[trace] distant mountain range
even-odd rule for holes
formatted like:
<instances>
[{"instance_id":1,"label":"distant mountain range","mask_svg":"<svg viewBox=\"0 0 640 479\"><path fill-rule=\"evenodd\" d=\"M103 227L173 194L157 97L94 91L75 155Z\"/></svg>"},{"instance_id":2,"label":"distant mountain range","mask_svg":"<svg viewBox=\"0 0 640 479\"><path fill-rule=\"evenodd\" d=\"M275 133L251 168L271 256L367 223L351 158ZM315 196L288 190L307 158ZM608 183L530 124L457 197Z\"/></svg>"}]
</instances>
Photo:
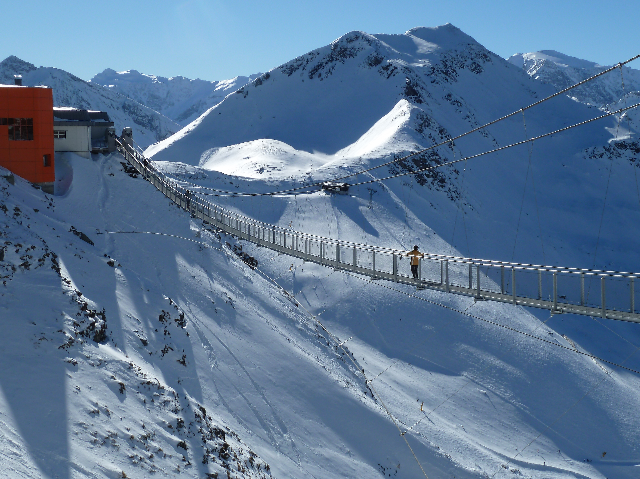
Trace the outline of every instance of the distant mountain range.
<instances>
[{"instance_id":1,"label":"distant mountain range","mask_svg":"<svg viewBox=\"0 0 640 479\"><path fill-rule=\"evenodd\" d=\"M26 86L47 85L54 89L54 105L107 111L119 131L125 126L133 126L135 142L144 148L152 144L166 139L222 101L229 94L258 79L257 87L272 74L263 75L257 74L219 81L193 80L181 76L169 78L141 73L136 70L118 72L109 68L97 74L88 82L60 69L48 67L39 67L10 55L0 63L0 84L13 84L14 75L21 75ZM531 77L553 86L557 91L599 73L608 67L550 50L536 52L515 54L507 60L512 64L523 69ZM621 74L605 76L571 91L569 96L579 102L605 109L610 106L629 104L640 99L640 71L624 66ZM312 62L305 55L276 69L292 72L303 67L295 62ZM327 59L326 65L334 64L343 55L353 54L353 49L333 52L334 58ZM398 66L390 70L389 66L383 65L389 76L398 76ZM640 114L630 111L628 117L637 125ZM380 59L375 52L369 61L376 63ZM410 92L413 85L407 84L404 91ZM348 121L351 115L337 115ZM323 67L319 66L315 74L321 74ZM335 127L336 131L342 130L338 122ZM308 55L318 55L313 52Z\"/></svg>"},{"instance_id":2,"label":"distant mountain range","mask_svg":"<svg viewBox=\"0 0 640 479\"><path fill-rule=\"evenodd\" d=\"M134 70L120 73L108 69L95 76L91 82L87 82L63 70L49 67L38 67L11 55L0 63L0 84L14 84L14 75L22 75L24 86L46 85L53 89L54 106L68 106L83 109L101 110L107 112L114 123L118 134L124 126L131 126L134 131L134 141L143 148L170 136L208 109L222 100L226 94L238 88L253 77L238 77L228 81L209 82L201 80L192 80L182 77L168 79L140 74Z\"/></svg>"},{"instance_id":3,"label":"distant mountain range","mask_svg":"<svg viewBox=\"0 0 640 479\"><path fill-rule=\"evenodd\" d=\"M528 75L535 79L551 85L559 91L584 80L611 67L609 66L602 66L590 61L578 59L552 50L544 50L539 52L515 54L508 59L509 62L525 70ZM623 66L619 72L601 77L570 91L569 96L583 103L603 108L620 100L631 93L640 91L640 70ZM619 59L623 61L627 59Z\"/></svg>"},{"instance_id":4,"label":"distant mountain range","mask_svg":"<svg viewBox=\"0 0 640 479\"><path fill-rule=\"evenodd\" d=\"M213 106L219 103L226 96L259 76L255 75L248 77L238 77L228 80L218 81L192 80L181 76L169 78L144 74L134 70L119 72L106 68L102 73L95 75L91 80L91 84L97 84L134 100L158 112L184 127Z\"/></svg>"}]
</instances>

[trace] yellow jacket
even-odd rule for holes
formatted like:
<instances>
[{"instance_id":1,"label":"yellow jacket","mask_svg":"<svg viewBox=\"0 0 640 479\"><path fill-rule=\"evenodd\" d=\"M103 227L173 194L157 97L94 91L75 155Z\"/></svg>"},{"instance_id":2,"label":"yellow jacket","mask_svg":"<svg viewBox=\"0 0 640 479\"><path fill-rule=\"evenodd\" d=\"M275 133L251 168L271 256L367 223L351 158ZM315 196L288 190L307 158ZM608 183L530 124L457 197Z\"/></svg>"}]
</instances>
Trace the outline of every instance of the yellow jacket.
<instances>
[{"instance_id":1,"label":"yellow jacket","mask_svg":"<svg viewBox=\"0 0 640 479\"><path fill-rule=\"evenodd\" d=\"M422 253L417 250L412 250L405 255L410 256L412 256L411 261L411 265L418 265L419 263L419 257L424 257L424 254Z\"/></svg>"}]
</instances>

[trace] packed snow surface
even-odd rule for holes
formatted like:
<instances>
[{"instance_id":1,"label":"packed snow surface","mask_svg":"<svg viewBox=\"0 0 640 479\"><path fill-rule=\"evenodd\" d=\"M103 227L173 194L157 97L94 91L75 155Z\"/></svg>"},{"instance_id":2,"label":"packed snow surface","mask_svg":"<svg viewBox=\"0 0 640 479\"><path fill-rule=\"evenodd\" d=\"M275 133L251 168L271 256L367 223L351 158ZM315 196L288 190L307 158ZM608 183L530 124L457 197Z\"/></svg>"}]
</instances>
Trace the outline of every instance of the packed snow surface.
<instances>
[{"instance_id":1,"label":"packed snow surface","mask_svg":"<svg viewBox=\"0 0 640 479\"><path fill-rule=\"evenodd\" d=\"M257 259L262 274L246 265L232 252L238 241L211 231L176 207L142 179L126 176L119 155L87 160L67 154L59 160L60 178L73 174L73 183L62 196L48 197L23 182L2 185L4 247L2 309L10 322L2 338L1 407L4 466L12 477L145 477L153 472L161 477L203 477L205 473L225 473L225 466L241 477L417 477L421 470L406 445L407 440L429 477L472 477L517 471L529 477L633 477L638 439L639 376L574 353L574 347L638 369L640 359L631 357L640 338L636 325L572 317L548 318L545 324L520 308L373 282L295 260L243 243L243 250ZM402 231L402 220L389 209L391 198L374 202L370 211L360 200L314 194L301 204L279 204L281 219L311 223L352 236L366 233L352 220L356 211L364 212L371 227ZM447 251L449 247L433 232L423 231L425 249ZM300 306L266 277L272 277L300 301ZM401 438L385 407L402 431L412 428ZM569 347L564 350L534 338Z\"/></svg>"}]
</instances>

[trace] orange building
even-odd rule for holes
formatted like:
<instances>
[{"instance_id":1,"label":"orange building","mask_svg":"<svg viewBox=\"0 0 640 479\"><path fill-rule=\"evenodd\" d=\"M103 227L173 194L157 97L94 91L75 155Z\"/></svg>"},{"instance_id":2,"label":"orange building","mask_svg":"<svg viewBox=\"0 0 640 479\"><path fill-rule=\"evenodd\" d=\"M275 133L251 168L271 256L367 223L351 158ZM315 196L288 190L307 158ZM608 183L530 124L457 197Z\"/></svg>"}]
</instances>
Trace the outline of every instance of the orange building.
<instances>
[{"instance_id":1,"label":"orange building","mask_svg":"<svg viewBox=\"0 0 640 479\"><path fill-rule=\"evenodd\" d=\"M0 165L15 174L31 182L51 190L55 181L54 155L53 116L53 97L51 88L41 87L27 87L19 85L0 85Z\"/></svg>"}]
</instances>

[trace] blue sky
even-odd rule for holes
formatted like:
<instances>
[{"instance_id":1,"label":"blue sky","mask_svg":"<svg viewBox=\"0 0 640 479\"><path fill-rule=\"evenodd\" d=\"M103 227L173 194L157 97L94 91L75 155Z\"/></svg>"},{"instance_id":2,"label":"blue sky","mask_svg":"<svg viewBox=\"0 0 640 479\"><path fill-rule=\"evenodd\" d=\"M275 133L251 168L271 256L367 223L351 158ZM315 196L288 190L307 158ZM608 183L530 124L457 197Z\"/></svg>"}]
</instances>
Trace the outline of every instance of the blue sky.
<instances>
[{"instance_id":1,"label":"blue sky","mask_svg":"<svg viewBox=\"0 0 640 479\"><path fill-rule=\"evenodd\" d=\"M264 1L194 0L66 1L37 0L29 2L2 2L3 13L0 22L5 39L0 46L0 60L13 55L39 66L53 66L67 71L87 80L108 67L119 71L133 69L149 74L218 80L267 71L295 57L325 45L347 32L357 30L373 33L400 34L416 26L434 26L451 23L500 56L507 57L515 53L550 49L605 65L611 65L640 53L640 3L636 0L529 1L395 0L325 0L321 1L279 0ZM640 69L637 61L631 67Z\"/></svg>"}]
</instances>

